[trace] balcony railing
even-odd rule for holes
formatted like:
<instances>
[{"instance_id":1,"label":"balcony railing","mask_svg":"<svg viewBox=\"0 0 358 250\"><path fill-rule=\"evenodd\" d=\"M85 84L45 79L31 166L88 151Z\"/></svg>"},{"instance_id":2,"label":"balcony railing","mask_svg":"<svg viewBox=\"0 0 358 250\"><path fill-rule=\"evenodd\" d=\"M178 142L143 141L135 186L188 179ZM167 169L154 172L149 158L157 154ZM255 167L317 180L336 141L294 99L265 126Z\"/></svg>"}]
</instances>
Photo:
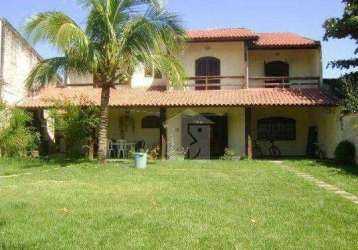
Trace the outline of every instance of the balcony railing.
<instances>
[{"instance_id":1,"label":"balcony railing","mask_svg":"<svg viewBox=\"0 0 358 250\"><path fill-rule=\"evenodd\" d=\"M186 79L186 83L185 87L190 89L201 90L211 90L224 89L243 88L245 84L245 76L197 76L193 77L190 77Z\"/></svg>"},{"instance_id":2,"label":"balcony railing","mask_svg":"<svg viewBox=\"0 0 358 250\"><path fill-rule=\"evenodd\" d=\"M246 84L247 80L245 76L196 76L194 77L190 77L186 79L185 88L189 89L200 90L208 90L229 89L233 89L246 88ZM319 86L321 77L262 77L248 77L248 88L267 87L280 87L303 86Z\"/></svg>"},{"instance_id":3,"label":"balcony railing","mask_svg":"<svg viewBox=\"0 0 358 250\"><path fill-rule=\"evenodd\" d=\"M319 77L315 77L309 76L307 77L249 77L249 87L281 87L300 86L319 86L321 78Z\"/></svg>"}]
</instances>

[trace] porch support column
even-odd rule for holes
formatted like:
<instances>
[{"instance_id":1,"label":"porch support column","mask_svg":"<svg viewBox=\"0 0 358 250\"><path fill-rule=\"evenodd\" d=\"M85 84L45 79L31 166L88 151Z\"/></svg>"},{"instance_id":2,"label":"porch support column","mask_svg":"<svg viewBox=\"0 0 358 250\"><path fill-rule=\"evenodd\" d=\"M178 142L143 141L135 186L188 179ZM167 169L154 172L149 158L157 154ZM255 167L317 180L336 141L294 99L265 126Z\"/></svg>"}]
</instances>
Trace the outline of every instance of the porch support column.
<instances>
[{"instance_id":1,"label":"porch support column","mask_svg":"<svg viewBox=\"0 0 358 250\"><path fill-rule=\"evenodd\" d=\"M252 112L252 108L250 107L246 107L245 110L245 142L246 148L245 146L246 151L246 155L250 161L253 157L252 138L251 124Z\"/></svg>"},{"instance_id":2,"label":"porch support column","mask_svg":"<svg viewBox=\"0 0 358 250\"><path fill-rule=\"evenodd\" d=\"M167 118L166 115L166 109L164 108L160 108L160 155L162 160L166 159L167 157L167 133L165 125L165 122Z\"/></svg>"}]
</instances>

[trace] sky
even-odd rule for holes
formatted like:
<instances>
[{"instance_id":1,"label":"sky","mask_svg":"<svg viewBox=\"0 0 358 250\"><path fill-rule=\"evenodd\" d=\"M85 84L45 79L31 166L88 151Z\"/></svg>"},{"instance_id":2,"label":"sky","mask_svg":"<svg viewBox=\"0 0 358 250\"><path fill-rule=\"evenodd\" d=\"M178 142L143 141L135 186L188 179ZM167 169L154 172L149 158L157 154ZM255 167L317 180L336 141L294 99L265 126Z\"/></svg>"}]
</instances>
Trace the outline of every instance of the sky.
<instances>
[{"instance_id":1,"label":"sky","mask_svg":"<svg viewBox=\"0 0 358 250\"><path fill-rule=\"evenodd\" d=\"M341 76L342 72L338 70L327 67L328 62L337 59L351 58L356 47L355 43L350 39L338 40L322 41L324 32L322 25L325 20L330 17L338 17L342 15L344 7L340 0L164 0L169 10L175 12L181 17L184 27L188 29L205 28L240 27L245 27L257 32L264 32L285 31L297 33L302 35L322 42L323 63L324 77L329 78ZM80 24L84 25L86 20L86 10L82 9L78 5L76 0L0 0L0 17L6 18L16 28L22 33L24 23L28 17L39 12L51 10L61 11L72 17ZM58 52L53 48L45 44L35 44L35 49L45 58L57 55Z\"/></svg>"}]
</instances>

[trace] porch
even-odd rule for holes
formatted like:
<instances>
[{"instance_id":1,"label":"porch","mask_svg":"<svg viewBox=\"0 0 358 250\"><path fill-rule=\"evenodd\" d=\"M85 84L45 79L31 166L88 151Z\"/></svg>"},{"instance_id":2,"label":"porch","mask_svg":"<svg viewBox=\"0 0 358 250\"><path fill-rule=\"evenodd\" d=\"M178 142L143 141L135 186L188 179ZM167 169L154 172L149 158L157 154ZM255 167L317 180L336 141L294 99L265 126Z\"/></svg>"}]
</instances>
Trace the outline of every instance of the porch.
<instances>
[{"instance_id":1,"label":"porch","mask_svg":"<svg viewBox=\"0 0 358 250\"><path fill-rule=\"evenodd\" d=\"M280 152L280 156L304 156L312 150L313 144L318 145L327 157L333 157L336 135L332 132L338 130L337 109L329 107L278 107L252 106L250 107L194 107L186 108L182 107L162 108L121 108L111 107L110 112L110 118L108 136L109 141L114 144L121 141L129 146L124 153L114 154L110 152L109 157L129 157L129 151L145 150L149 152L155 150L160 158L176 159L180 158L193 159L217 159L224 155L225 149L229 149L238 157L266 157L270 156L271 139ZM262 155L256 155L255 146L260 148Z\"/></svg>"}]
</instances>

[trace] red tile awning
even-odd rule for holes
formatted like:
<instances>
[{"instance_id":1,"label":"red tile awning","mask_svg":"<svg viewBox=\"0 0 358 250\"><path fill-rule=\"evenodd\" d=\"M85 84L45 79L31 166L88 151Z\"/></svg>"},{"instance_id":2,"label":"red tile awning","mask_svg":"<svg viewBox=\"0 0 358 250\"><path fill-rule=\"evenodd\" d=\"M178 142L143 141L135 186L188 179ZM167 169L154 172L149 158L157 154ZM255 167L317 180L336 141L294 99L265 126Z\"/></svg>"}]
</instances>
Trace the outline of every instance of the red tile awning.
<instances>
[{"instance_id":1,"label":"red tile awning","mask_svg":"<svg viewBox=\"0 0 358 250\"><path fill-rule=\"evenodd\" d=\"M204 91L182 90L171 90L167 91L121 87L111 90L110 101L109 105L113 107L183 107L206 106L333 106L337 105L338 100L325 91L317 88L297 89L265 88L246 89L224 90L208 90ZM63 88L49 87L42 90L35 96L26 99L17 106L30 109L43 108L47 108L53 106L54 101L61 101L70 100L74 102L84 104L83 100L96 105L100 105L100 96L101 90L90 86L82 87L69 87Z\"/></svg>"}]
</instances>

